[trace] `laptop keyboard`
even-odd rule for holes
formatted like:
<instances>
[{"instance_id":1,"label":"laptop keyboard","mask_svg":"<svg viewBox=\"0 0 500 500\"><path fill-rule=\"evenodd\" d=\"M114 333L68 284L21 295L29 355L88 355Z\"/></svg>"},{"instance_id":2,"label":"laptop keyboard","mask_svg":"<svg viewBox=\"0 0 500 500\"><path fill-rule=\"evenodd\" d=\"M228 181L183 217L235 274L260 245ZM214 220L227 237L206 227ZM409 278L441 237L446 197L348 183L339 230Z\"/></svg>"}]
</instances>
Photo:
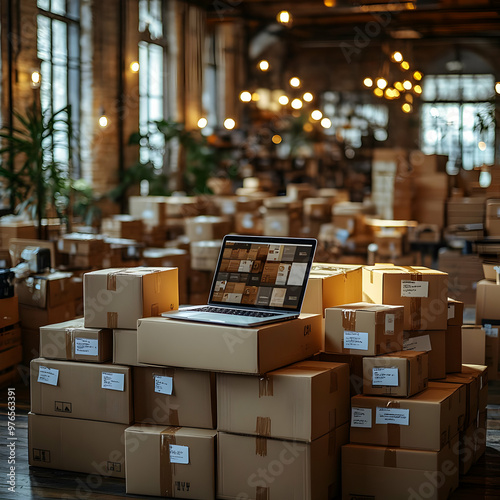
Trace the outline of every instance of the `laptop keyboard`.
<instances>
[{"instance_id":1,"label":"laptop keyboard","mask_svg":"<svg viewBox=\"0 0 500 500\"><path fill-rule=\"evenodd\" d=\"M269 313L257 311L234 309L223 308L211 306L207 306L205 307L197 308L196 311L216 313L234 315L240 316L257 317L265 318L269 317L276 316L276 313Z\"/></svg>"}]
</instances>

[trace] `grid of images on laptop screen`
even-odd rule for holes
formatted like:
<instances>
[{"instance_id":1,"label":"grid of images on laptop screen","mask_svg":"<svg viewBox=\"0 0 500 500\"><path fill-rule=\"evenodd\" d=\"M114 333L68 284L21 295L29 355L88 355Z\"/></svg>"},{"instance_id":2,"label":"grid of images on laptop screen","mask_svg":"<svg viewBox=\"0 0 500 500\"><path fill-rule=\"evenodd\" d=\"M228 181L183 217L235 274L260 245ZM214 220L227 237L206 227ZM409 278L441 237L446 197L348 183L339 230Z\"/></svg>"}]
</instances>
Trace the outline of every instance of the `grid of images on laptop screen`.
<instances>
[{"instance_id":1,"label":"grid of images on laptop screen","mask_svg":"<svg viewBox=\"0 0 500 500\"><path fill-rule=\"evenodd\" d=\"M307 245L264 244L226 241L211 301L229 304L237 304L259 308L280 308L293 310L298 308L300 298L305 284L305 277L312 247Z\"/></svg>"}]
</instances>

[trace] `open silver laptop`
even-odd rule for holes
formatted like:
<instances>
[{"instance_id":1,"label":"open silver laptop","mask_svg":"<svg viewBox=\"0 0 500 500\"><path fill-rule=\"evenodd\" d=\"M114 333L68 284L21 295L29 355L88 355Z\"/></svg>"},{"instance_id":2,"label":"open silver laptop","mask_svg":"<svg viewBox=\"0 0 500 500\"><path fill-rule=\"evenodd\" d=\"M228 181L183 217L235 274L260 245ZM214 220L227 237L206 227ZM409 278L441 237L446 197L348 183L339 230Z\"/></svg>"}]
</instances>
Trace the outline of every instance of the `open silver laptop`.
<instances>
[{"instance_id":1,"label":"open silver laptop","mask_svg":"<svg viewBox=\"0 0 500 500\"><path fill-rule=\"evenodd\" d=\"M307 238L290 238L229 235L224 237L216 268L207 305L185 307L175 311L162 313L163 317L174 319L248 327L295 318L300 312L317 243L315 239Z\"/></svg>"}]
</instances>

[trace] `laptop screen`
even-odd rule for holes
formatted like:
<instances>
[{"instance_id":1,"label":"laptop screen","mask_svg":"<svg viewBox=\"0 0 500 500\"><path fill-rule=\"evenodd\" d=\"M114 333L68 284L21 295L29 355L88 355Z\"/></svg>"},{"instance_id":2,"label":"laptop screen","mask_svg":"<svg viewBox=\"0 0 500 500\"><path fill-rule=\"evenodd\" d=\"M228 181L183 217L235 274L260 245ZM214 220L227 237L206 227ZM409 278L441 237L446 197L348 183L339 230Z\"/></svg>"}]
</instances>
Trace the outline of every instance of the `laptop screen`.
<instances>
[{"instance_id":1,"label":"laptop screen","mask_svg":"<svg viewBox=\"0 0 500 500\"><path fill-rule=\"evenodd\" d=\"M232 305L247 308L285 310L289 312L300 312L303 299L316 246L316 240L304 238L282 238L243 236L226 236L223 242L210 294L209 304Z\"/></svg>"}]
</instances>

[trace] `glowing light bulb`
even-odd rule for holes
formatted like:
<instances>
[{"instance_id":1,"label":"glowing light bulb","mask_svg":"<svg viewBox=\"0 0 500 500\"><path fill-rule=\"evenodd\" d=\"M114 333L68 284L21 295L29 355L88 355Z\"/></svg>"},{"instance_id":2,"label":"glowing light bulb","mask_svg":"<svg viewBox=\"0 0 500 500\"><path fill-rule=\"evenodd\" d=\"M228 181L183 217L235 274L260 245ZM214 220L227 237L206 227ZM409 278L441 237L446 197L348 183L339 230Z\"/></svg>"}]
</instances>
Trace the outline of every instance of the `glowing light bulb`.
<instances>
[{"instance_id":1,"label":"glowing light bulb","mask_svg":"<svg viewBox=\"0 0 500 500\"><path fill-rule=\"evenodd\" d=\"M197 124L200 129L202 129L206 127L208 123L208 120L205 118L203 117L198 120Z\"/></svg>"},{"instance_id":2,"label":"glowing light bulb","mask_svg":"<svg viewBox=\"0 0 500 500\"><path fill-rule=\"evenodd\" d=\"M230 118L226 118L224 121L224 126L227 130L231 130L235 127L236 123L234 119Z\"/></svg>"},{"instance_id":3,"label":"glowing light bulb","mask_svg":"<svg viewBox=\"0 0 500 500\"><path fill-rule=\"evenodd\" d=\"M421 80L423 76L421 72L419 71L415 71L413 74L414 79L418 81L420 81Z\"/></svg>"},{"instance_id":4,"label":"glowing light bulb","mask_svg":"<svg viewBox=\"0 0 500 500\"><path fill-rule=\"evenodd\" d=\"M367 77L368 78L365 78L363 82L364 84L367 88L371 88L373 85L373 80L371 78Z\"/></svg>"},{"instance_id":5,"label":"glowing light bulb","mask_svg":"<svg viewBox=\"0 0 500 500\"><path fill-rule=\"evenodd\" d=\"M278 143L279 145L282 141L282 137L280 135L276 134L272 137L272 142L277 145Z\"/></svg>"},{"instance_id":6,"label":"glowing light bulb","mask_svg":"<svg viewBox=\"0 0 500 500\"><path fill-rule=\"evenodd\" d=\"M382 97L384 95L384 91L383 90L379 88L375 88L374 90L374 94L378 97Z\"/></svg>"},{"instance_id":7,"label":"glowing light bulb","mask_svg":"<svg viewBox=\"0 0 500 500\"><path fill-rule=\"evenodd\" d=\"M137 73L139 71L140 67L140 65L138 61L134 61L130 63L130 69L133 73Z\"/></svg>"},{"instance_id":8,"label":"glowing light bulb","mask_svg":"<svg viewBox=\"0 0 500 500\"><path fill-rule=\"evenodd\" d=\"M337 0L324 0L324 5L327 7L335 7L337 4Z\"/></svg>"},{"instance_id":9,"label":"glowing light bulb","mask_svg":"<svg viewBox=\"0 0 500 500\"><path fill-rule=\"evenodd\" d=\"M297 88L301 85L300 79L296 77L292 77L289 82L292 87Z\"/></svg>"},{"instance_id":10,"label":"glowing light bulb","mask_svg":"<svg viewBox=\"0 0 500 500\"><path fill-rule=\"evenodd\" d=\"M378 88L383 90L384 89L385 89L388 83L386 79L384 78L378 78L376 82Z\"/></svg>"},{"instance_id":11,"label":"glowing light bulb","mask_svg":"<svg viewBox=\"0 0 500 500\"><path fill-rule=\"evenodd\" d=\"M399 62L403 61L403 55L398 51L397 51L393 53L391 57L395 62Z\"/></svg>"},{"instance_id":12,"label":"glowing light bulb","mask_svg":"<svg viewBox=\"0 0 500 500\"><path fill-rule=\"evenodd\" d=\"M408 113L410 113L412 110L412 106L408 103L404 103L402 106L402 108L403 112Z\"/></svg>"},{"instance_id":13,"label":"glowing light bulb","mask_svg":"<svg viewBox=\"0 0 500 500\"><path fill-rule=\"evenodd\" d=\"M252 101L257 102L260 100L260 96L257 92L253 92L255 93L252 93L251 98Z\"/></svg>"},{"instance_id":14,"label":"glowing light bulb","mask_svg":"<svg viewBox=\"0 0 500 500\"><path fill-rule=\"evenodd\" d=\"M421 94L422 92L422 87L418 84L414 86L414 92L417 94Z\"/></svg>"},{"instance_id":15,"label":"glowing light bulb","mask_svg":"<svg viewBox=\"0 0 500 500\"><path fill-rule=\"evenodd\" d=\"M484 141L480 141L478 144L478 149L479 147L480 151L485 151L487 147L486 143Z\"/></svg>"},{"instance_id":16,"label":"glowing light bulb","mask_svg":"<svg viewBox=\"0 0 500 500\"><path fill-rule=\"evenodd\" d=\"M403 86L405 90L411 90L412 88L412 84L409 80L405 80L403 83Z\"/></svg>"},{"instance_id":17,"label":"glowing light bulb","mask_svg":"<svg viewBox=\"0 0 500 500\"><path fill-rule=\"evenodd\" d=\"M402 69L406 71L407 70L411 67L410 66L408 62L406 61L401 62L401 65L400 65Z\"/></svg>"},{"instance_id":18,"label":"glowing light bulb","mask_svg":"<svg viewBox=\"0 0 500 500\"><path fill-rule=\"evenodd\" d=\"M285 95L281 95L278 100L278 101L281 105L285 105L288 104L289 100L289 98Z\"/></svg>"},{"instance_id":19,"label":"glowing light bulb","mask_svg":"<svg viewBox=\"0 0 500 500\"><path fill-rule=\"evenodd\" d=\"M315 110L311 113L311 117L312 119L317 121L321 119L323 116L322 112L319 110Z\"/></svg>"},{"instance_id":20,"label":"glowing light bulb","mask_svg":"<svg viewBox=\"0 0 500 500\"><path fill-rule=\"evenodd\" d=\"M291 23L292 22L292 18L291 13L285 10L283 10L279 12L277 16L277 21L282 24L286 25Z\"/></svg>"},{"instance_id":21,"label":"glowing light bulb","mask_svg":"<svg viewBox=\"0 0 500 500\"><path fill-rule=\"evenodd\" d=\"M401 92L404 91L404 88L402 83L398 81L394 83L394 87L399 91Z\"/></svg>"},{"instance_id":22,"label":"glowing light bulb","mask_svg":"<svg viewBox=\"0 0 500 500\"><path fill-rule=\"evenodd\" d=\"M264 72L268 70L269 70L270 66L269 62L266 60L261 60L258 65L260 70Z\"/></svg>"},{"instance_id":23,"label":"glowing light bulb","mask_svg":"<svg viewBox=\"0 0 500 500\"><path fill-rule=\"evenodd\" d=\"M98 121L99 124L101 128L104 128L108 126L108 119L104 113L103 115L101 115Z\"/></svg>"},{"instance_id":24,"label":"glowing light bulb","mask_svg":"<svg viewBox=\"0 0 500 500\"><path fill-rule=\"evenodd\" d=\"M497 94L500 94L500 82L497 82L495 85L495 90Z\"/></svg>"},{"instance_id":25,"label":"glowing light bulb","mask_svg":"<svg viewBox=\"0 0 500 500\"><path fill-rule=\"evenodd\" d=\"M252 94L248 91L242 91L239 97L242 102L250 102L252 99Z\"/></svg>"},{"instance_id":26,"label":"glowing light bulb","mask_svg":"<svg viewBox=\"0 0 500 500\"><path fill-rule=\"evenodd\" d=\"M331 120L325 117L325 118L322 119L320 123L323 128L327 129L331 128L332 124Z\"/></svg>"},{"instance_id":27,"label":"glowing light bulb","mask_svg":"<svg viewBox=\"0 0 500 500\"><path fill-rule=\"evenodd\" d=\"M36 85L40 84L41 80L41 75L38 71L34 71L31 75L31 80L32 84Z\"/></svg>"},{"instance_id":28,"label":"glowing light bulb","mask_svg":"<svg viewBox=\"0 0 500 500\"><path fill-rule=\"evenodd\" d=\"M303 104L301 100L297 98L295 99L293 99L291 103L292 108L297 110L302 108Z\"/></svg>"},{"instance_id":29,"label":"glowing light bulb","mask_svg":"<svg viewBox=\"0 0 500 500\"><path fill-rule=\"evenodd\" d=\"M303 127L303 130L308 133L313 131L314 129L313 125L310 123L305 123Z\"/></svg>"},{"instance_id":30,"label":"glowing light bulb","mask_svg":"<svg viewBox=\"0 0 500 500\"><path fill-rule=\"evenodd\" d=\"M311 102L313 99L314 98L312 93L308 92L305 92L303 96L303 100L307 102Z\"/></svg>"}]
</instances>

